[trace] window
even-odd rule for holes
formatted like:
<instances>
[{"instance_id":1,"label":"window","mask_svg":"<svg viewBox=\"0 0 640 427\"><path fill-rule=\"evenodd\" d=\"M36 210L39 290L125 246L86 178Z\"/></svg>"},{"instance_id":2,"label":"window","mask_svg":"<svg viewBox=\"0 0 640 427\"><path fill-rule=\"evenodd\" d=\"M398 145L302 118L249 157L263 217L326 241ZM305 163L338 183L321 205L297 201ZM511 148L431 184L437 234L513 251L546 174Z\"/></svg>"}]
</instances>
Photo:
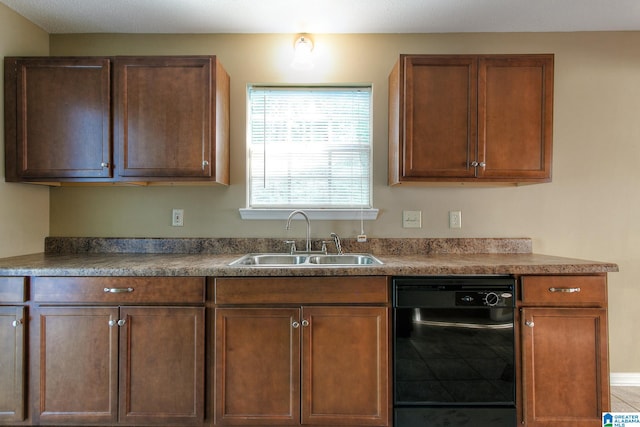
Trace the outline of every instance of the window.
<instances>
[{"instance_id":1,"label":"window","mask_svg":"<svg viewBox=\"0 0 640 427\"><path fill-rule=\"evenodd\" d=\"M280 87L250 86L248 94L248 143L249 209L370 209L372 203L371 178L372 162L371 123L371 87Z\"/></svg>"}]
</instances>

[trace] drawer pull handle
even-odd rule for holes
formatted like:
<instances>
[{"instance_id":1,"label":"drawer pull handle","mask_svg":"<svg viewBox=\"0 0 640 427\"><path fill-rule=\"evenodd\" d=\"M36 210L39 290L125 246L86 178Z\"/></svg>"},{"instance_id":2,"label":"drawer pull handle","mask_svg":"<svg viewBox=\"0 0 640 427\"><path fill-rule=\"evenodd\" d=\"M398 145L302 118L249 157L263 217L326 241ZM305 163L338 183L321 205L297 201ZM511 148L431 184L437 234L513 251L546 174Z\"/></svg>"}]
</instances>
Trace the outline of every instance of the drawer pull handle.
<instances>
[{"instance_id":1,"label":"drawer pull handle","mask_svg":"<svg viewBox=\"0 0 640 427\"><path fill-rule=\"evenodd\" d=\"M134 288L128 287L130 288L104 288L104 293L130 293L134 291Z\"/></svg>"},{"instance_id":2,"label":"drawer pull handle","mask_svg":"<svg viewBox=\"0 0 640 427\"><path fill-rule=\"evenodd\" d=\"M557 288L553 287L548 289L551 292L572 293L576 293L581 291L581 288Z\"/></svg>"}]
</instances>

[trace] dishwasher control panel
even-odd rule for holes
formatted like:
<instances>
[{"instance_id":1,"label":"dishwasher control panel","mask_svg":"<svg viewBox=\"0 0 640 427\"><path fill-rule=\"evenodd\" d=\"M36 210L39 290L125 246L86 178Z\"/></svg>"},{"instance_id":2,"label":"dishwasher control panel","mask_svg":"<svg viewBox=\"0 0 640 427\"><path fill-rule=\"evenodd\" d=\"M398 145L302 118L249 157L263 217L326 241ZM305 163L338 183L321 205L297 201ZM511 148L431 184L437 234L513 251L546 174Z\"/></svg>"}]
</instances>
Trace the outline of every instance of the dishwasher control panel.
<instances>
[{"instance_id":1,"label":"dishwasher control panel","mask_svg":"<svg viewBox=\"0 0 640 427\"><path fill-rule=\"evenodd\" d=\"M508 290L492 290L490 291L470 291L455 292L455 306L460 307L513 307L513 292Z\"/></svg>"},{"instance_id":2,"label":"dishwasher control panel","mask_svg":"<svg viewBox=\"0 0 640 427\"><path fill-rule=\"evenodd\" d=\"M397 277L393 279L394 307L403 307L462 308L471 307L515 307L515 278L508 276L500 276L480 277L470 276L468 277Z\"/></svg>"}]
</instances>

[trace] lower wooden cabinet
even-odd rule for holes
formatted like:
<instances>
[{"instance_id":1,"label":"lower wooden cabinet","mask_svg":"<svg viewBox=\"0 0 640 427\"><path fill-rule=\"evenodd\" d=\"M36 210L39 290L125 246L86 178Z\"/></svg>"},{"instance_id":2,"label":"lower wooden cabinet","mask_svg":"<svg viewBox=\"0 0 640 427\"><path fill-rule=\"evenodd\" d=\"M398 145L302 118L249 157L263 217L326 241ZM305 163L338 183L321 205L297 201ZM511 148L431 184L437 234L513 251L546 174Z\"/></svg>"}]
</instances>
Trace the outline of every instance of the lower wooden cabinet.
<instances>
[{"instance_id":1,"label":"lower wooden cabinet","mask_svg":"<svg viewBox=\"0 0 640 427\"><path fill-rule=\"evenodd\" d=\"M387 327L388 309L383 307L357 307L303 307L302 312L302 424L329 425L387 425L388 389L388 334Z\"/></svg>"},{"instance_id":2,"label":"lower wooden cabinet","mask_svg":"<svg viewBox=\"0 0 640 427\"><path fill-rule=\"evenodd\" d=\"M300 410L299 406L300 392L300 351L301 347L299 331L292 326L295 321L299 324L299 310L291 308L222 308L216 310L215 353L216 357L215 416L217 424L235 425L250 424L299 425Z\"/></svg>"},{"instance_id":3,"label":"lower wooden cabinet","mask_svg":"<svg viewBox=\"0 0 640 427\"><path fill-rule=\"evenodd\" d=\"M385 426L390 424L389 318L387 278L375 278L332 278L228 279L218 280L217 304L233 302L234 306L218 306L215 310L215 383L214 416L216 425L242 425L247 426L270 425L318 425ZM262 303L249 291L254 286L258 289L270 289L274 292L268 298L288 302L286 306ZM367 293L351 292L350 283L356 287L368 285ZM346 305L330 305L331 300L343 302L352 301ZM371 301L366 305L358 305L359 297ZM328 293L317 293L316 283ZM378 290L379 305L373 305ZM296 298L302 303L296 305L291 303ZM305 285L311 286L308 292L304 293Z\"/></svg>"},{"instance_id":4,"label":"lower wooden cabinet","mask_svg":"<svg viewBox=\"0 0 640 427\"><path fill-rule=\"evenodd\" d=\"M610 411L610 402L606 297L606 278L602 276L530 276L522 279L521 338L522 368L521 389L521 404L522 424L531 427L548 427L561 425L567 427L598 427L602 425L601 417L603 411Z\"/></svg>"},{"instance_id":5,"label":"lower wooden cabinet","mask_svg":"<svg viewBox=\"0 0 640 427\"><path fill-rule=\"evenodd\" d=\"M205 356L205 278L139 277L36 277L31 279L31 294L33 309L31 314L30 349L32 420L34 424L105 425L202 425L204 420Z\"/></svg>"},{"instance_id":6,"label":"lower wooden cabinet","mask_svg":"<svg viewBox=\"0 0 640 427\"><path fill-rule=\"evenodd\" d=\"M383 307L303 307L299 309L291 308L221 308L216 310L216 423L220 425L297 425L301 424L322 425L387 425L388 361L387 309Z\"/></svg>"},{"instance_id":7,"label":"lower wooden cabinet","mask_svg":"<svg viewBox=\"0 0 640 427\"><path fill-rule=\"evenodd\" d=\"M45 307L37 310L35 331L39 363L34 420L44 423L103 424L121 423L126 425L143 424L182 425L199 423L203 420L204 358L204 307Z\"/></svg>"},{"instance_id":8,"label":"lower wooden cabinet","mask_svg":"<svg viewBox=\"0 0 640 427\"><path fill-rule=\"evenodd\" d=\"M0 278L0 425L244 426L391 426L390 309L390 288L387 277L350 276L346 277L246 277L210 279L211 299L205 304L205 278L132 278L64 277ZM520 361L518 380L518 424L527 427L600 427L602 413L610 410L606 274L586 275L543 275L519 277L517 353ZM208 320L211 329L205 333L205 309Z\"/></svg>"},{"instance_id":9,"label":"lower wooden cabinet","mask_svg":"<svg viewBox=\"0 0 640 427\"><path fill-rule=\"evenodd\" d=\"M25 389L24 385L25 375L24 359L25 355L25 306L0 306L0 385L0 425L4 422L19 421L24 420Z\"/></svg>"},{"instance_id":10,"label":"lower wooden cabinet","mask_svg":"<svg viewBox=\"0 0 640 427\"><path fill-rule=\"evenodd\" d=\"M25 380L26 366L25 362L26 346L27 309L25 305L26 297L26 277L0 277L0 424L23 421L25 417L25 401L26 391Z\"/></svg>"},{"instance_id":11,"label":"lower wooden cabinet","mask_svg":"<svg viewBox=\"0 0 640 427\"><path fill-rule=\"evenodd\" d=\"M204 357L205 353L204 308L196 307L128 307L120 309L120 318L127 322L120 329L119 359L120 363L119 380L119 421L124 424L176 424L182 426L186 424L198 424L203 421L204 409Z\"/></svg>"},{"instance_id":12,"label":"lower wooden cabinet","mask_svg":"<svg viewBox=\"0 0 640 427\"><path fill-rule=\"evenodd\" d=\"M38 388L31 391L37 396L37 407L34 407L34 420L51 423L113 423L117 422L118 370L118 327L119 311L117 307L90 307L55 307L39 309L34 315L33 333L40 338L34 342L38 348L39 372L34 379Z\"/></svg>"}]
</instances>

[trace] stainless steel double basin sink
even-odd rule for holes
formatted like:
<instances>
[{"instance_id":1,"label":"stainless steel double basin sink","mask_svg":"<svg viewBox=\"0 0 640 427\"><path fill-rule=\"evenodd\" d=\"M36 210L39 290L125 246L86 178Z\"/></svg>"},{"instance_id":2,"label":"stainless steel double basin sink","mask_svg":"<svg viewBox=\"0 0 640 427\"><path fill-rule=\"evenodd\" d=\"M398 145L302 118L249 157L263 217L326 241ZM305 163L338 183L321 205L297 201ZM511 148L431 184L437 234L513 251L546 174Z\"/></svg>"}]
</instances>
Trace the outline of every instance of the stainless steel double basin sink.
<instances>
[{"instance_id":1,"label":"stainless steel double basin sink","mask_svg":"<svg viewBox=\"0 0 640 427\"><path fill-rule=\"evenodd\" d=\"M293 254L271 253L250 253L230 263L230 266L282 267L307 267L312 266L319 267L323 266L327 267L334 266L359 266L382 265L383 263L372 255L368 254L344 254L340 255L322 254Z\"/></svg>"}]
</instances>

